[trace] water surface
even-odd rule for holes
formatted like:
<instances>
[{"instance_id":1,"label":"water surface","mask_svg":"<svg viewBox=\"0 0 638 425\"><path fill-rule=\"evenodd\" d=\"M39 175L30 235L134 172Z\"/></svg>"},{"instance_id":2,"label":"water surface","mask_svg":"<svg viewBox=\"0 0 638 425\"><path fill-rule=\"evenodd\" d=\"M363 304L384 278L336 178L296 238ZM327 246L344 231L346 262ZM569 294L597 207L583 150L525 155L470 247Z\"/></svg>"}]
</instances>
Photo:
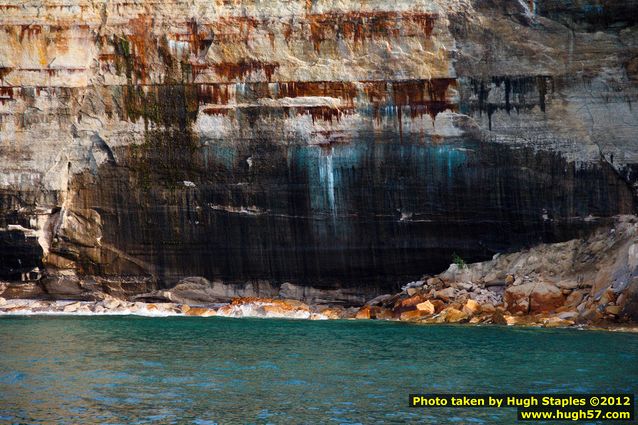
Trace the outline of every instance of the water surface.
<instances>
[{"instance_id":1,"label":"water surface","mask_svg":"<svg viewBox=\"0 0 638 425\"><path fill-rule=\"evenodd\" d=\"M422 326L383 322L335 321L324 322L217 318L68 317L0 317L0 424L238 424L353 424L402 423L515 424L516 410L464 409L411 409L407 407L410 392L492 392L497 393L638 392L638 335L590 331L452 326Z\"/></svg>"}]
</instances>

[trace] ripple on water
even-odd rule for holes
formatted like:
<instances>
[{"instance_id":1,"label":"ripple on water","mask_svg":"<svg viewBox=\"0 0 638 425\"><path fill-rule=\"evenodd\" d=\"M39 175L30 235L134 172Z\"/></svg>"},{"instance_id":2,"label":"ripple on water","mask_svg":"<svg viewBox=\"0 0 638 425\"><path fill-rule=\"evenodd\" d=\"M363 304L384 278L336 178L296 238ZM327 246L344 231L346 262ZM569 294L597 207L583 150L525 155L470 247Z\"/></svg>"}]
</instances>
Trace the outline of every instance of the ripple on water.
<instances>
[{"instance_id":1,"label":"ripple on water","mask_svg":"<svg viewBox=\"0 0 638 425\"><path fill-rule=\"evenodd\" d=\"M345 321L323 322L211 318L187 320L177 318L151 319L112 316L95 318L41 317L1 319L0 344L0 423L60 424L75 423L194 423L200 425L223 423L423 423L510 424L515 421L515 410L463 409L411 409L407 407L409 393L432 392L614 392L638 392L638 334L488 327L440 326L405 326L401 324Z\"/></svg>"}]
</instances>

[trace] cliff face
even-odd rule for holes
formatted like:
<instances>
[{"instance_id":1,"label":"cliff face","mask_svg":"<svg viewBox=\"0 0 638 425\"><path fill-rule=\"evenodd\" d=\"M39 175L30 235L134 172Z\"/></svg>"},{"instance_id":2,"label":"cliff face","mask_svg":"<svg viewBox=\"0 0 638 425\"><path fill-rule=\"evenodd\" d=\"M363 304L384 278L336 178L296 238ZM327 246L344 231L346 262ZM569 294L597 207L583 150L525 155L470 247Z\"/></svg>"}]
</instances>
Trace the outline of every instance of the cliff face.
<instances>
[{"instance_id":1,"label":"cliff face","mask_svg":"<svg viewBox=\"0 0 638 425\"><path fill-rule=\"evenodd\" d=\"M556 1L383 0L161 1L1 1L0 23L0 279L35 279L43 269L75 270L82 275L147 277L158 286L170 286L183 277L196 275L232 283L253 280L355 288L362 292L375 292L422 273L444 270L454 252L469 260L489 259L494 253L542 241L561 241L584 234L611 216L634 212L638 155L637 131L638 29L634 25L638 2L578 0L566 8Z\"/></svg>"}]
</instances>

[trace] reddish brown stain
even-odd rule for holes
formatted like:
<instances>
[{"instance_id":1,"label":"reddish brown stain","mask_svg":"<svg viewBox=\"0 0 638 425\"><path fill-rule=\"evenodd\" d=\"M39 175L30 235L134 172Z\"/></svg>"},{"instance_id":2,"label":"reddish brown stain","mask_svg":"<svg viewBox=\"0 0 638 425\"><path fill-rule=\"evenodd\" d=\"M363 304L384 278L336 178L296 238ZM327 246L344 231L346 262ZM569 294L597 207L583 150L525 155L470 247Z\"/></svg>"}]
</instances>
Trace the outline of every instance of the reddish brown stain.
<instances>
[{"instance_id":1,"label":"reddish brown stain","mask_svg":"<svg viewBox=\"0 0 638 425\"><path fill-rule=\"evenodd\" d=\"M42 27L39 25L21 25L20 37L19 38L20 42L22 42L25 37L29 39L38 35L42 33Z\"/></svg>"},{"instance_id":2,"label":"reddish brown stain","mask_svg":"<svg viewBox=\"0 0 638 425\"><path fill-rule=\"evenodd\" d=\"M272 29L272 26L268 19L260 20L254 17L240 16L233 17L223 17L214 22L205 25L209 32L211 37L214 42L223 42L227 43L240 42L247 44L251 38L253 33L257 28Z\"/></svg>"},{"instance_id":3,"label":"reddish brown stain","mask_svg":"<svg viewBox=\"0 0 638 425\"><path fill-rule=\"evenodd\" d=\"M191 51L198 54L200 50L200 42L198 26L196 19L192 19L189 23L189 31L188 35L189 37L189 41L191 45Z\"/></svg>"},{"instance_id":4,"label":"reddish brown stain","mask_svg":"<svg viewBox=\"0 0 638 425\"><path fill-rule=\"evenodd\" d=\"M288 44L297 31L299 38L310 39L318 52L322 42L340 37L358 44L368 39L404 36L408 37L417 36L431 37L438 16L434 13L418 12L393 12L383 11L315 14L310 14L311 2L306 17L300 20L291 19L287 22L276 21L270 18L260 18L244 16L233 16L221 17L213 22L205 23L197 23L194 19L183 23L189 27L188 35L179 34L171 35L181 41L190 41L194 47L194 52L201 51L201 43L203 39L217 43L243 43L248 44L257 30L265 33L274 46L275 33L281 33ZM309 29L309 33L304 33L304 29Z\"/></svg>"},{"instance_id":5,"label":"reddish brown stain","mask_svg":"<svg viewBox=\"0 0 638 425\"><path fill-rule=\"evenodd\" d=\"M308 15L308 20L310 31L310 37L315 49L319 54L321 43L327 40L340 38L352 41L356 44L361 43L368 39L405 36L414 36L423 35L429 38L432 34L437 15L432 13L398 12L378 12L359 12L318 14Z\"/></svg>"},{"instance_id":6,"label":"reddish brown stain","mask_svg":"<svg viewBox=\"0 0 638 425\"><path fill-rule=\"evenodd\" d=\"M327 81L321 82L283 82L277 84L277 98L282 98L289 97L293 98L298 97L330 97L342 99L348 106L352 106L358 93L356 85L351 82Z\"/></svg>"},{"instance_id":7,"label":"reddish brown stain","mask_svg":"<svg viewBox=\"0 0 638 425\"><path fill-rule=\"evenodd\" d=\"M242 79L254 72L263 71L268 81L271 81L273 73L279 68L279 63L267 63L259 61L241 61L243 62L233 63L224 62L212 65L212 66L216 73L228 81L233 81L237 79Z\"/></svg>"},{"instance_id":8,"label":"reddish brown stain","mask_svg":"<svg viewBox=\"0 0 638 425\"><path fill-rule=\"evenodd\" d=\"M227 84L208 84L204 85L197 85L197 96L199 104L209 104L228 105L230 97L229 88Z\"/></svg>"},{"instance_id":9,"label":"reddish brown stain","mask_svg":"<svg viewBox=\"0 0 638 425\"><path fill-rule=\"evenodd\" d=\"M282 32L285 40L288 45L289 43L293 33L293 24L292 20L288 23L283 23L282 25L283 27Z\"/></svg>"},{"instance_id":10,"label":"reddish brown stain","mask_svg":"<svg viewBox=\"0 0 638 425\"><path fill-rule=\"evenodd\" d=\"M381 120L380 108L382 104L386 103L388 100L387 96L388 92L388 83L384 81L373 81L364 83L363 90L367 97L368 101L372 108L372 112L374 117L377 121Z\"/></svg>"},{"instance_id":11,"label":"reddish brown stain","mask_svg":"<svg viewBox=\"0 0 638 425\"><path fill-rule=\"evenodd\" d=\"M442 112L448 109L454 110L455 106L447 100L447 92L449 87L456 84L455 79L449 78L443 78L441 79L392 82L393 99L393 103L398 109L399 115L402 107L409 107L412 118L426 114L430 115L434 119L438 113Z\"/></svg>"},{"instance_id":12,"label":"reddish brown stain","mask_svg":"<svg viewBox=\"0 0 638 425\"><path fill-rule=\"evenodd\" d=\"M131 30L131 34L127 38L130 44L131 49L130 54L133 59L133 64L134 68L137 72L137 76L140 82L145 83L148 78L148 72L147 51L153 44L151 37L153 28L153 22L152 18L145 16L140 16L137 18L129 20L129 26Z\"/></svg>"},{"instance_id":13,"label":"reddish brown stain","mask_svg":"<svg viewBox=\"0 0 638 425\"><path fill-rule=\"evenodd\" d=\"M6 76L7 75L13 71L13 68L7 67L0 67L0 81L3 81Z\"/></svg>"},{"instance_id":14,"label":"reddish brown stain","mask_svg":"<svg viewBox=\"0 0 638 425\"><path fill-rule=\"evenodd\" d=\"M285 107L284 110L293 112L298 115L310 115L312 118L313 124L320 119L331 123L335 121L339 122L344 114L345 115L354 114L354 108L336 108L328 106L301 106L299 107Z\"/></svg>"},{"instance_id":15,"label":"reddish brown stain","mask_svg":"<svg viewBox=\"0 0 638 425\"><path fill-rule=\"evenodd\" d=\"M113 61L116 59L116 55L112 53L100 53L98 57L100 61Z\"/></svg>"},{"instance_id":16,"label":"reddish brown stain","mask_svg":"<svg viewBox=\"0 0 638 425\"><path fill-rule=\"evenodd\" d=\"M402 108L409 108L411 117L415 118L427 114L434 118L439 113L447 109L456 110L456 106L448 96L448 89L456 85L456 80L452 78L438 78L440 79L396 81L395 82L373 81L364 83L363 90L367 97L372 109L373 115L379 121L381 117L380 108L386 106L392 106L396 108L397 116L401 122L402 116Z\"/></svg>"},{"instance_id":17,"label":"reddish brown stain","mask_svg":"<svg viewBox=\"0 0 638 425\"><path fill-rule=\"evenodd\" d=\"M451 78L427 80L413 80L393 82L379 81L366 81L361 83L328 81L320 82L281 82L272 84L258 83L246 83L247 101L252 102L260 98L334 97L341 100L341 106L337 108L329 106L286 106L281 109L295 114L311 115L314 122L319 119L330 122L339 121L344 115L353 114L359 108L369 106L375 119L380 121L382 108L389 108L397 114L401 132L404 113L409 113L411 118L422 117L425 113L435 119L437 114L446 110L457 110L457 106L449 96L448 89L456 85L456 80ZM235 101L233 93L229 88L232 83L198 85L198 104L227 105ZM203 113L227 115L229 108L209 107ZM358 97L363 101L363 105L357 105L355 101Z\"/></svg>"},{"instance_id":18,"label":"reddish brown stain","mask_svg":"<svg viewBox=\"0 0 638 425\"><path fill-rule=\"evenodd\" d=\"M70 73L74 73L85 72L87 68L81 67L75 68L20 68L21 71L34 72L44 72L51 76L58 75L63 72Z\"/></svg>"},{"instance_id":19,"label":"reddish brown stain","mask_svg":"<svg viewBox=\"0 0 638 425\"><path fill-rule=\"evenodd\" d=\"M0 103L5 104L5 102L14 100L14 94L13 87L0 87Z\"/></svg>"},{"instance_id":20,"label":"reddish brown stain","mask_svg":"<svg viewBox=\"0 0 638 425\"><path fill-rule=\"evenodd\" d=\"M226 116L232 110L228 108L221 108L209 107L203 109L202 112L207 115L211 116L212 115L221 115Z\"/></svg>"}]
</instances>

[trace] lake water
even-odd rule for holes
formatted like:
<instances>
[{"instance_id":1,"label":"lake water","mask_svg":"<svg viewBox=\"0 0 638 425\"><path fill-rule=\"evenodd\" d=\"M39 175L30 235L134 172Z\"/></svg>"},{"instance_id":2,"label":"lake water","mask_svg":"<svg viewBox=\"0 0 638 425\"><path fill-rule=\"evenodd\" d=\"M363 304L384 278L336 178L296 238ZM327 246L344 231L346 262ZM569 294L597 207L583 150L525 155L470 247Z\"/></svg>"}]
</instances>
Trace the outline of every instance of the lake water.
<instances>
[{"instance_id":1,"label":"lake water","mask_svg":"<svg viewBox=\"0 0 638 425\"><path fill-rule=\"evenodd\" d=\"M516 424L515 409L408 409L408 393L537 393L638 392L638 334L588 331L456 326L424 326L372 321L301 321L211 318L73 317L0 317L0 424L268 424L353 424L403 423Z\"/></svg>"}]
</instances>

